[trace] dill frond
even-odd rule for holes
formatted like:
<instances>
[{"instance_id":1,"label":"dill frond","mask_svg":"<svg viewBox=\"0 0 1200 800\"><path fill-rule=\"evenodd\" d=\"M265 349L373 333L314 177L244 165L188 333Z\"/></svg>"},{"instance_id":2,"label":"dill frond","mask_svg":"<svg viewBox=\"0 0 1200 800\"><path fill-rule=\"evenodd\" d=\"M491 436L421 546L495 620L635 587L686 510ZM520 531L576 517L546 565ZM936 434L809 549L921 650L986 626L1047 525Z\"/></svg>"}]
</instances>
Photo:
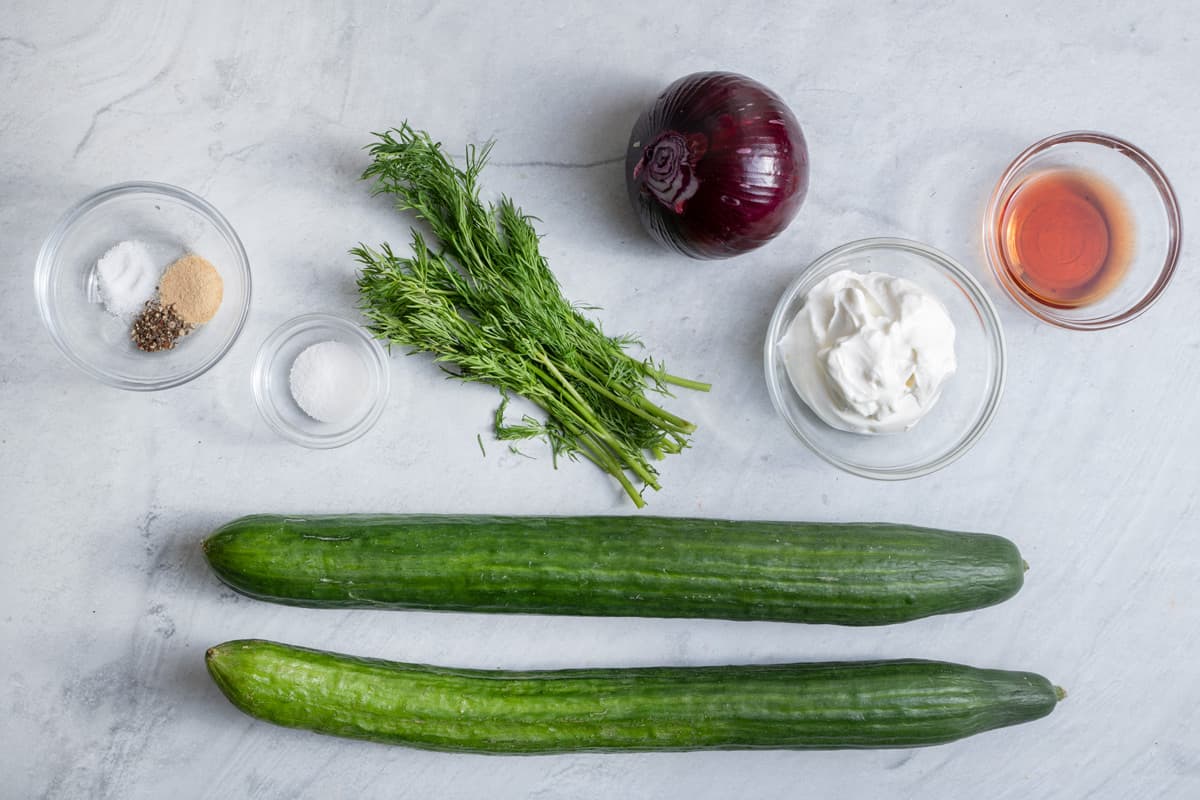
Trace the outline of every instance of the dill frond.
<instances>
[{"instance_id":1,"label":"dill frond","mask_svg":"<svg viewBox=\"0 0 1200 800\"><path fill-rule=\"evenodd\" d=\"M636 482L657 490L660 486L651 460L685 449L696 426L649 401L647 390L669 395L668 385L706 391L709 385L672 376L651 359L634 359L624 349L639 342L632 336L609 337L583 312L592 308L567 302L540 249L534 221L507 196L492 204L480 201L478 179L492 145L468 148L461 168L425 133L406 125L377 135L369 150L374 160L362 177L374 181L374 193L391 195L399 211L411 211L433 234L431 242L413 229L408 254L398 256L387 243L373 249L361 244L351 251L361 265L358 284L362 309L375 336L413 352L428 352L453 378L495 385L504 396L494 418L495 435L503 441L543 438L555 457L586 458L613 476L639 508L645 504ZM505 422L509 394L521 395L542 409L546 418Z\"/></svg>"}]
</instances>

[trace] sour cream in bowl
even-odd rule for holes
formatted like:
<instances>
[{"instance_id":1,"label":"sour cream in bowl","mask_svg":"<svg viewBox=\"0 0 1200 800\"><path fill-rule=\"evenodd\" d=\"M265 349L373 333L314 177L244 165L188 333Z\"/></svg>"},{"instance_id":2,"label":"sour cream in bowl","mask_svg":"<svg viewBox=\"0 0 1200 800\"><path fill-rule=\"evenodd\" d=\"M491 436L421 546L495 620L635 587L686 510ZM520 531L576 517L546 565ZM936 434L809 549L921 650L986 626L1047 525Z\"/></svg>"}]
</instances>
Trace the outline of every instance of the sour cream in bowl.
<instances>
[{"instance_id":1,"label":"sour cream in bowl","mask_svg":"<svg viewBox=\"0 0 1200 800\"><path fill-rule=\"evenodd\" d=\"M938 298L915 282L880 272L860 273L846 269L830 274L807 292L802 308L795 314L779 345L788 377L804 402L827 424L842 431L864 434L894 433L909 430L936 405L944 385L956 370L954 323Z\"/></svg>"},{"instance_id":2,"label":"sour cream in bowl","mask_svg":"<svg viewBox=\"0 0 1200 800\"><path fill-rule=\"evenodd\" d=\"M975 278L950 257L926 245L902 239L878 238L844 244L817 259L793 281L781 298L769 324L764 349L764 369L772 402L792 432L821 458L855 475L884 480L899 480L929 474L959 459L985 432L998 408L1006 373L1006 349L996 310Z\"/></svg>"}]
</instances>

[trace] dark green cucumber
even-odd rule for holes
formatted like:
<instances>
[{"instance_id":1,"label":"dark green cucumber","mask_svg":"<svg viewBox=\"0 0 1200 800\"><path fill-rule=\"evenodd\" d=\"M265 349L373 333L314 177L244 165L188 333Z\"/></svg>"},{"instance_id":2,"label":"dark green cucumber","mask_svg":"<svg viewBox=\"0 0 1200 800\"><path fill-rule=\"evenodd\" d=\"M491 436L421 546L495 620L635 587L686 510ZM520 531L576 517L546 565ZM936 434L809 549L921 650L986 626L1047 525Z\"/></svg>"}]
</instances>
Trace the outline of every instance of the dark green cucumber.
<instances>
[{"instance_id":1,"label":"dark green cucumber","mask_svg":"<svg viewBox=\"0 0 1200 800\"><path fill-rule=\"evenodd\" d=\"M1039 675L917 660L703 667L614 668L516 672L455 669L353 657L259 640L230 641L207 651L208 671L231 702L247 714L276 724L347 737L446 751L527 754L564 752L774 748L799 749L896 748L944 743L991 729L1034 720L1050 713L1064 693Z\"/></svg>"},{"instance_id":2,"label":"dark green cucumber","mask_svg":"<svg viewBox=\"0 0 1200 800\"><path fill-rule=\"evenodd\" d=\"M884 624L984 607L1011 597L1022 586L1024 565L1016 546L1002 537L881 524L821 524L640 517L548 517L357 515L302 517L260 515L240 518L215 531L204 543L207 558L219 577L234 589L258 599L311 607L357 607L616 616L693 617L866 625Z\"/></svg>"}]
</instances>

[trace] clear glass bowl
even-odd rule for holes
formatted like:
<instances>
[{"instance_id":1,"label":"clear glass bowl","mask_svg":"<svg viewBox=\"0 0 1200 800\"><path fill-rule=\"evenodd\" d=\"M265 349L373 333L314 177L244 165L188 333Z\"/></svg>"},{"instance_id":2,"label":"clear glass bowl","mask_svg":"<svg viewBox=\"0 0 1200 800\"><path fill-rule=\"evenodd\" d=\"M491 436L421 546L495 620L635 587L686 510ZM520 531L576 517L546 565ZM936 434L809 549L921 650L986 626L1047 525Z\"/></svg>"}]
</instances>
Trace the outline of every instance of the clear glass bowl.
<instances>
[{"instance_id":1,"label":"clear glass bowl","mask_svg":"<svg viewBox=\"0 0 1200 800\"><path fill-rule=\"evenodd\" d=\"M159 183L133 182L106 187L85 198L64 214L42 246L36 262L35 288L40 314L55 343L71 362L96 379L117 388L139 391L159 390L181 385L201 375L220 360L237 339L248 313L251 293L250 266L241 241L224 217L209 202L179 187ZM180 340L173 350L151 353L140 352L130 339L130 320L111 315L100 302L96 277L96 262L112 246L124 240L141 240L164 268L188 251L202 256L215 266L223 280L223 301L215 317Z\"/></svg>"},{"instance_id":2,"label":"clear glass bowl","mask_svg":"<svg viewBox=\"0 0 1200 800\"><path fill-rule=\"evenodd\" d=\"M999 405L1006 377L1006 347L996 310L977 281L961 266L940 251L916 242L893 238L871 238L843 245L818 258L784 291L768 326L764 352L765 374L772 402L793 433L818 456L853 475L882 480L902 480L929 474L959 459L986 431ZM788 325L803 305L809 290L831 274L845 268L859 272L878 271L913 281L936 296L946 308L956 328L957 371L947 382L938 403L910 430L900 433L872 435L849 433L830 427L807 406L789 380L779 345Z\"/></svg>"},{"instance_id":3,"label":"clear glass bowl","mask_svg":"<svg viewBox=\"0 0 1200 800\"><path fill-rule=\"evenodd\" d=\"M262 344L253 367L252 380L255 403L266 422L278 433L296 444L315 449L327 449L343 446L359 438L374 426L381 414L389 393L390 386L387 355L382 345L361 326L338 316L321 313L312 313L293 318L276 329ZM293 398L290 386L290 371L297 357L309 346L328 341L338 341L350 347L361 357L368 374L368 388L356 414L342 423L321 422L306 414Z\"/></svg>"},{"instance_id":4,"label":"clear glass bowl","mask_svg":"<svg viewBox=\"0 0 1200 800\"><path fill-rule=\"evenodd\" d=\"M987 258L997 281L1015 302L1038 319L1060 327L1078 330L1099 330L1127 323L1146 311L1164 291L1176 269L1181 246L1181 218L1175 194L1165 174L1149 156L1128 141L1097 132L1075 131L1054 135L1029 146L1005 170L992 193L983 220L983 237ZM1009 272L1002 259L1001 222L1012 195L1029 177L1054 169L1080 170L1100 177L1117 191L1130 215L1134 234L1132 261L1121 280L1112 291L1089 304L1071 308L1059 308L1043 303L1024 292Z\"/></svg>"}]
</instances>

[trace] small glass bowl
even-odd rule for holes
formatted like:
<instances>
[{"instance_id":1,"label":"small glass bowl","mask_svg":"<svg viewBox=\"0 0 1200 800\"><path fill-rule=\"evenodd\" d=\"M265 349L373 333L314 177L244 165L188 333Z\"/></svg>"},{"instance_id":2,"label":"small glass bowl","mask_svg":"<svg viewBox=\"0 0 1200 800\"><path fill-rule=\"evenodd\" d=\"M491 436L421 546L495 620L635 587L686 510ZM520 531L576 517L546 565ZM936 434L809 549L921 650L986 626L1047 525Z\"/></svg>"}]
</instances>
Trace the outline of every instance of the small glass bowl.
<instances>
[{"instance_id":1,"label":"small glass bowl","mask_svg":"<svg viewBox=\"0 0 1200 800\"><path fill-rule=\"evenodd\" d=\"M1059 327L1077 330L1100 330L1124 324L1144 313L1162 294L1175 271L1181 247L1181 217L1174 191L1163 171L1146 153L1127 141L1098 132L1074 131L1054 135L1031 145L1012 162L1000 178L990 198L984 217L982 237L992 273L1011 299L1036 318ZM1053 169L1077 170L1095 175L1111 184L1124 202L1132 222L1135 236L1131 263L1115 289L1090 304L1069 308L1052 307L1028 295L1010 274L1002 259L1001 222L1012 195L1029 177Z\"/></svg>"},{"instance_id":2,"label":"small glass bowl","mask_svg":"<svg viewBox=\"0 0 1200 800\"><path fill-rule=\"evenodd\" d=\"M961 266L941 252L920 243L896 238L871 238L845 244L816 259L784 292L769 323L764 350L765 375L773 404L797 438L824 460L852 474L879 480L904 480L932 473L961 457L986 431L998 407L1006 377L1006 347L996 310L977 281ZM876 271L913 281L937 297L946 308L956 328L957 371L948 380L936 405L911 429L901 433L870 435L845 432L827 425L805 403L790 382L779 343L812 287L830 275L845 268L860 272Z\"/></svg>"},{"instance_id":3,"label":"small glass bowl","mask_svg":"<svg viewBox=\"0 0 1200 800\"><path fill-rule=\"evenodd\" d=\"M179 187L153 182L130 182L107 187L89 195L64 214L45 241L36 260L35 288L40 314L55 343L72 363L99 381L121 389L143 391L167 389L188 382L214 366L232 346L243 327L249 308L251 288L250 264L240 239L223 216L209 202ZM96 262L109 248L124 240L141 240L163 268L189 251L211 261L223 279L223 300L215 317L181 339L173 350L150 353L139 351L130 338L131 320L111 315L100 302L96 274Z\"/></svg>"},{"instance_id":4,"label":"small glass bowl","mask_svg":"<svg viewBox=\"0 0 1200 800\"><path fill-rule=\"evenodd\" d=\"M310 313L292 319L279 326L262 344L253 366L252 380L255 403L266 422L283 437L297 444L314 449L328 449L343 446L359 438L374 426L381 414L389 393L390 383L387 357L384 348L362 326L337 316L321 313ZM290 371L297 357L309 346L333 340L349 346L361 357L368 374L368 391L359 406L359 413L342 423L321 422L311 417L299 407L291 394Z\"/></svg>"}]
</instances>

